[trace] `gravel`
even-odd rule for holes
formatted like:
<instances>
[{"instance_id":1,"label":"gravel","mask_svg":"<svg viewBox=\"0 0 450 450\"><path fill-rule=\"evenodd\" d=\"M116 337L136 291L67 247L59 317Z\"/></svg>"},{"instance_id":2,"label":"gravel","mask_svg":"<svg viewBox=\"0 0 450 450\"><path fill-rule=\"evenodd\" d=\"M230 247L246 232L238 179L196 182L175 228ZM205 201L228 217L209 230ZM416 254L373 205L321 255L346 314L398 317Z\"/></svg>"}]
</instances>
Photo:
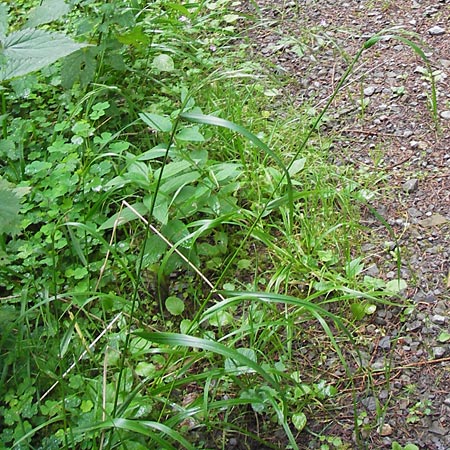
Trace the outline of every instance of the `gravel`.
<instances>
[{"instance_id":1,"label":"gravel","mask_svg":"<svg viewBox=\"0 0 450 450\"><path fill-rule=\"evenodd\" d=\"M265 0L255 0L259 11L246 4L247 10L262 18L265 25L250 31L254 59L270 60L269 70L276 76L290 76L290 81L284 88L284 96L300 106L310 102L319 111L333 91L351 59L367 38L384 29L393 27L415 33L434 70L438 101L436 115L430 105L430 84L425 62L403 42L390 38L383 39L365 53L346 88L337 98L333 106L332 118L322 130L339 138L334 143L335 159L340 164L350 164L361 170L384 173L387 178L385 186L379 185L382 193L373 205L389 224L396 236L395 243L386 227L368 213L364 220L368 230L361 249L366 257L367 275L387 280L396 278L399 269L408 285L401 300L413 308L379 307L368 324L361 325L366 342L360 346L365 365L373 371L372 384L360 379L361 398L358 407L365 412L364 444L367 449L391 449L394 440L403 445L411 442L426 450L450 450L450 342L442 341L442 333L449 333L450 303L450 108L450 44L446 28L450 15L450 2L446 0L405 0L386 2L367 0L349 0L345 2ZM338 400L340 413L315 418L318 426L310 425L319 434L326 424L327 435L338 435L352 445L353 418L350 396ZM403 261L398 269L396 259L388 256L399 246ZM320 444L308 436L309 444L302 448L319 448ZM381 162L374 157L374 149L383 149ZM293 44L281 45L288 38L299 45L293 52ZM377 401L384 413L378 417ZM361 107L362 94L366 103Z\"/></svg>"}]
</instances>

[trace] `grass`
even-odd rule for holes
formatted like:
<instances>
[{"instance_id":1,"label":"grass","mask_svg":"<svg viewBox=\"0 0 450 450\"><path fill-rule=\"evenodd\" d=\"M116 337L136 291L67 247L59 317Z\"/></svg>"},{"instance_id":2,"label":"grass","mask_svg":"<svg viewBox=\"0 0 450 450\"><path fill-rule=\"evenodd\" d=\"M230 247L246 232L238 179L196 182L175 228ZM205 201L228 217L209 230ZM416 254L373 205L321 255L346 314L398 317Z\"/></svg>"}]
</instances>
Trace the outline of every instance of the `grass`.
<instances>
[{"instance_id":1,"label":"grass","mask_svg":"<svg viewBox=\"0 0 450 450\"><path fill-rule=\"evenodd\" d=\"M317 408L330 409L339 395L349 390L354 394L350 402L357 439L359 423L353 375L361 361L352 337L360 320L399 291L380 280L363 278L364 260L359 254L361 230L358 213L372 182L369 176L329 163L330 142L318 129L335 96L312 118L280 97L282 86L265 74L262 64L248 62L246 40L236 38L241 19L228 0L181 5L159 0L150 5L139 1L113 4L89 1L68 13L64 32L73 34L75 39L97 43L97 47L79 51L46 69L3 83L3 108L2 181L0 197L12 207L8 219L17 229L7 228L2 217L0 337L1 374L0 441L3 448L143 449L148 448L226 448L231 439L271 448L297 448L312 423ZM339 449L338 437L319 434L320 438ZM360 53L349 66L336 91L345 83ZM312 366L304 363L308 352L317 358ZM333 369L341 372L339 380L328 376ZM31 5L21 1L18 12ZM377 36L364 47L377 43Z\"/></svg>"}]
</instances>

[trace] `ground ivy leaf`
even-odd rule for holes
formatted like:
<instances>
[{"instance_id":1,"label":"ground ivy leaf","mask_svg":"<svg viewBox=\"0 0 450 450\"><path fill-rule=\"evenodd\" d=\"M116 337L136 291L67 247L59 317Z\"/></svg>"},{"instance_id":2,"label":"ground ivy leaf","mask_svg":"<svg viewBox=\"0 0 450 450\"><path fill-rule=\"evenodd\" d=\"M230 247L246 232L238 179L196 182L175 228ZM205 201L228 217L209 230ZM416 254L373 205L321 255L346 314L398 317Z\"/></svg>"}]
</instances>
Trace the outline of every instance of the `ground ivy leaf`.
<instances>
[{"instance_id":1,"label":"ground ivy leaf","mask_svg":"<svg viewBox=\"0 0 450 450\"><path fill-rule=\"evenodd\" d=\"M167 310L168 310L170 314L175 315L180 315L183 313L184 309L184 303L182 300L175 296L171 296L166 299L165 304Z\"/></svg>"}]
</instances>

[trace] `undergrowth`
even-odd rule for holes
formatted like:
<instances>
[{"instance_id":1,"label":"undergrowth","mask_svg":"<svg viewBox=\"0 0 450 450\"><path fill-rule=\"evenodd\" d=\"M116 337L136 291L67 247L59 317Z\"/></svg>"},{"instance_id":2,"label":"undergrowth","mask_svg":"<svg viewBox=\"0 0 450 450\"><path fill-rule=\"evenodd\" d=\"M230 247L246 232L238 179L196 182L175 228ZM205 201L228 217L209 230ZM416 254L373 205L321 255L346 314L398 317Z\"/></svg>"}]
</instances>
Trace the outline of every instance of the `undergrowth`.
<instances>
[{"instance_id":1,"label":"undergrowth","mask_svg":"<svg viewBox=\"0 0 450 450\"><path fill-rule=\"evenodd\" d=\"M22 18L7 28L7 7L2 7L2 36L32 27L42 41L28 40L30 54L24 55L19 72L15 52L3 53L2 118L0 197L4 206L0 223L0 357L0 441L3 448L78 448L82 449L225 448L240 439L257 448L299 448L315 405L332 405L332 398L352 386L352 374L359 362L353 343L353 323L373 312L378 302L387 302L402 286L364 276L364 258L359 249L359 209L372 189L370 176L357 178L350 168L333 166L329 161L330 142L318 132L321 117L293 107L281 97L282 85L266 76L262 63L246 61L246 40L238 34L246 19L235 10L239 3L226 0L181 4L159 0L150 3L137 0L112 2L47 0L27 19L26 11L37 4L26 1L11 4L9 15ZM70 53L52 55L50 32L72 44ZM334 383L322 375L330 352L341 375ZM48 57L40 66L31 63L43 51ZM308 355L313 348L318 359L311 365Z\"/></svg>"}]
</instances>

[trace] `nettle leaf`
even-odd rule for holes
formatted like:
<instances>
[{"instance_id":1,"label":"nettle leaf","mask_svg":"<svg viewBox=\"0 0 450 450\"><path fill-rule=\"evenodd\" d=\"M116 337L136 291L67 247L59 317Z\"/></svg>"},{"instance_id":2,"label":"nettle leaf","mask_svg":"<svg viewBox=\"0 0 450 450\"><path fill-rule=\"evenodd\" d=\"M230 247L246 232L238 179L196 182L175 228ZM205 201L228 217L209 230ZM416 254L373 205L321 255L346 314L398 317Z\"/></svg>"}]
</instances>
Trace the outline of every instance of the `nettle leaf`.
<instances>
[{"instance_id":1,"label":"nettle leaf","mask_svg":"<svg viewBox=\"0 0 450 450\"><path fill-rule=\"evenodd\" d=\"M0 179L0 234L6 233L9 234L13 234L18 231L20 223L20 218L19 214L20 208L20 201L22 196L29 192L30 188L16 188L5 180Z\"/></svg>"},{"instance_id":2,"label":"nettle leaf","mask_svg":"<svg viewBox=\"0 0 450 450\"><path fill-rule=\"evenodd\" d=\"M6 36L7 31L8 27L8 9L7 5L3 4L0 4L0 40L2 40L3 41Z\"/></svg>"},{"instance_id":3,"label":"nettle leaf","mask_svg":"<svg viewBox=\"0 0 450 450\"><path fill-rule=\"evenodd\" d=\"M27 21L25 25L26 28L33 28L38 26L44 24L51 22L60 18L69 12L71 8L64 0L44 0L41 5L33 9L30 13Z\"/></svg>"},{"instance_id":4,"label":"nettle leaf","mask_svg":"<svg viewBox=\"0 0 450 450\"><path fill-rule=\"evenodd\" d=\"M95 47L91 47L87 48L84 48L71 54L66 58L64 60L61 70L61 84L65 89L69 89L78 81L81 87L86 87L94 78L97 65L97 61L96 57L99 50Z\"/></svg>"},{"instance_id":5,"label":"nettle leaf","mask_svg":"<svg viewBox=\"0 0 450 450\"><path fill-rule=\"evenodd\" d=\"M20 76L39 70L68 55L88 45L89 44L77 43L63 34L59 33L33 29L24 29L10 34L3 40L3 48L0 54L7 58L0 70L0 81L8 80Z\"/></svg>"}]
</instances>

